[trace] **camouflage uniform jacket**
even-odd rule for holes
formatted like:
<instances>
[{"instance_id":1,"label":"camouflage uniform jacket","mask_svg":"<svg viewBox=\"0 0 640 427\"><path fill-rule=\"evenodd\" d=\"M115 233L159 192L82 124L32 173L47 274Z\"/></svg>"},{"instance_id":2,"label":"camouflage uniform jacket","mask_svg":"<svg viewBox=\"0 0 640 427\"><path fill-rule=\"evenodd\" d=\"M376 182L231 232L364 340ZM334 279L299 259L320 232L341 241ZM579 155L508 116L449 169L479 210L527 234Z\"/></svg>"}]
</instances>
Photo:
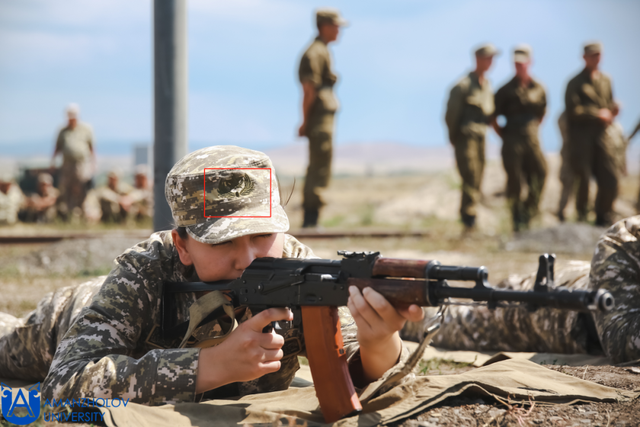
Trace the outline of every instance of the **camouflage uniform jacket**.
<instances>
[{"instance_id":1,"label":"camouflage uniform jacket","mask_svg":"<svg viewBox=\"0 0 640 427\"><path fill-rule=\"evenodd\" d=\"M494 99L492 90L489 81L485 78L481 85L475 72L471 72L457 83L451 90L446 110L445 119L449 134L449 138L451 142L455 141L460 135L485 135L489 119L494 112Z\"/></svg>"},{"instance_id":2,"label":"camouflage uniform jacket","mask_svg":"<svg viewBox=\"0 0 640 427\"><path fill-rule=\"evenodd\" d=\"M338 101L333 91L333 87L337 81L337 76L333 70L331 54L326 43L318 36L310 45L302 56L299 68L299 79L301 83L311 82L317 90L316 98L311 108L310 112L311 116L326 113L332 113L338 110L339 106Z\"/></svg>"},{"instance_id":3,"label":"camouflage uniform jacket","mask_svg":"<svg viewBox=\"0 0 640 427\"><path fill-rule=\"evenodd\" d=\"M612 109L613 105L613 98L610 78L605 74L600 72L596 78L592 80L589 70L585 69L569 81L567 87L565 97L566 108L569 124L590 123L597 124L604 127L602 123L598 118L598 114L599 110L605 108Z\"/></svg>"},{"instance_id":4,"label":"camouflage uniform jacket","mask_svg":"<svg viewBox=\"0 0 640 427\"><path fill-rule=\"evenodd\" d=\"M174 342L167 342L159 333L162 293L161 284L163 280L182 282L199 280L192 268L187 268L181 263L169 232L158 232L146 241L134 246L116 259L116 265L88 307L84 308L60 343L43 386L43 394L48 398L64 399L86 397L112 398L117 397L154 405L199 399L195 392L195 384L198 367L199 348L175 348ZM298 368L297 354L304 350L304 340L300 330L291 328L285 336L284 357L279 371L248 382L236 383L235 393L241 395L287 389ZM341 310L342 329L346 351L350 362L359 360L355 323L345 308ZM310 249L286 234L283 257L304 258L315 257ZM188 320L188 307L197 299L193 293L177 294L177 323ZM214 336L220 327L215 321L201 327L208 327L214 332L207 335ZM238 322L246 321L251 315L248 309ZM406 360L408 353L404 348L401 361Z\"/></svg>"},{"instance_id":5,"label":"camouflage uniform jacket","mask_svg":"<svg viewBox=\"0 0 640 427\"><path fill-rule=\"evenodd\" d=\"M616 304L614 310L596 316L596 325L605 353L617 363L640 359L640 216L635 216L620 221L613 225L599 240L591 265L590 280L594 289L606 289L614 296Z\"/></svg>"},{"instance_id":6,"label":"camouflage uniform jacket","mask_svg":"<svg viewBox=\"0 0 640 427\"><path fill-rule=\"evenodd\" d=\"M537 133L537 126L544 116L546 108L546 96L544 87L538 82L532 79L526 87L521 86L519 78L515 77L498 90L495 95L495 116L505 115L507 122L503 130L509 132L522 133L526 133L531 130Z\"/></svg>"}]
</instances>

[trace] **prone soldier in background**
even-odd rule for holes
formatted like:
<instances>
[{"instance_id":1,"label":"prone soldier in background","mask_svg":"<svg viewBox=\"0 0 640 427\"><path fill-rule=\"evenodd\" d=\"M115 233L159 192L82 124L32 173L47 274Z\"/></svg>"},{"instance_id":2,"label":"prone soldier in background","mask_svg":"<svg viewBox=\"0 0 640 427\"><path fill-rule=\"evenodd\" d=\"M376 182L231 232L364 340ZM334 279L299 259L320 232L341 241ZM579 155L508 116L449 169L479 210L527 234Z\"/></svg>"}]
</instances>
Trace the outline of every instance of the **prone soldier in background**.
<instances>
[{"instance_id":1,"label":"prone soldier in background","mask_svg":"<svg viewBox=\"0 0 640 427\"><path fill-rule=\"evenodd\" d=\"M481 198L481 187L485 161L485 141L487 126L494 111L494 102L493 93L489 82L484 75L492 65L493 57L499 53L493 45L488 44L478 48L475 52L476 69L460 80L452 89L448 102L445 117L449 138L454 148L457 166L462 180L462 192L460 212L462 221L466 228L470 229L475 226L477 211L476 207Z\"/></svg>"},{"instance_id":2,"label":"prone soldier in background","mask_svg":"<svg viewBox=\"0 0 640 427\"><path fill-rule=\"evenodd\" d=\"M602 289L610 292L615 300L615 307L609 311L583 313L546 308L540 308L532 313L525 307L499 308L491 310L486 307L448 306L439 333L433 338L432 345L453 350L498 351L605 354L616 363L640 360L640 216L634 216L617 222L603 234L597 244L591 263L580 261L572 261L565 267L555 272L555 285L572 290L595 290ZM536 279L536 273L524 277L512 276L495 287L505 289L532 290ZM401 335L406 339L417 339L421 333L421 324L407 324ZM434 309L429 308L425 310L427 316L433 315Z\"/></svg>"},{"instance_id":3,"label":"prone soldier in background","mask_svg":"<svg viewBox=\"0 0 640 427\"><path fill-rule=\"evenodd\" d=\"M529 75L529 69L531 62L531 48L527 45L519 45L514 50L514 59L516 75L512 80L498 90L495 96L495 111L492 124L496 132L503 140L502 153L503 163L507 176L507 196L512 213L514 231L528 228L530 220L538 214L540 200L546 177L547 165L538 139L539 126L545 114L546 108L546 95L544 87ZM526 182L528 193L526 199L522 201L522 182ZM502 127L497 123L498 116L506 117L506 125Z\"/></svg>"}]
</instances>

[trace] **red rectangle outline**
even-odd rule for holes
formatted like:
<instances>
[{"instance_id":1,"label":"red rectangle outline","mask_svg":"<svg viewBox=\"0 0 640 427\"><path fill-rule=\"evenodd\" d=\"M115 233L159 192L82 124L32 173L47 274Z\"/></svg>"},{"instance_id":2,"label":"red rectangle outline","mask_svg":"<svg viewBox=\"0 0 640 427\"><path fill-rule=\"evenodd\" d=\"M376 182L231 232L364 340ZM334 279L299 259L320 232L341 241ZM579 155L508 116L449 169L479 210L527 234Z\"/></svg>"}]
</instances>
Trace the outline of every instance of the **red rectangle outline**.
<instances>
[{"instance_id":1,"label":"red rectangle outline","mask_svg":"<svg viewBox=\"0 0 640 427\"><path fill-rule=\"evenodd\" d=\"M272 218L272 177L271 168L204 168L203 179L203 214L205 218ZM269 172L270 183L269 200L269 216L206 216L206 169L216 170L268 170Z\"/></svg>"}]
</instances>

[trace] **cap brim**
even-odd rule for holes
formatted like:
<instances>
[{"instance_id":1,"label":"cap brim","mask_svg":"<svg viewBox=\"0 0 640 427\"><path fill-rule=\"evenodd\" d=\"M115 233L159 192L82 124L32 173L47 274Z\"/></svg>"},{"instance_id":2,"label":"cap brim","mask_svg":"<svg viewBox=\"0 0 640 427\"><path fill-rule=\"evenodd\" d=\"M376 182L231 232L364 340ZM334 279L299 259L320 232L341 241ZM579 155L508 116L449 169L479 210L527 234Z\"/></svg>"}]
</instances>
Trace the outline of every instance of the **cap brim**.
<instances>
[{"instance_id":1,"label":"cap brim","mask_svg":"<svg viewBox=\"0 0 640 427\"><path fill-rule=\"evenodd\" d=\"M208 218L205 222L186 227L188 234L197 241L208 244L216 244L231 240L245 235L265 233L272 233L285 232L289 230L289 220L282 206L276 205L272 210L271 217L260 217L240 216L241 212L235 217Z\"/></svg>"},{"instance_id":2,"label":"cap brim","mask_svg":"<svg viewBox=\"0 0 640 427\"><path fill-rule=\"evenodd\" d=\"M519 63L526 63L530 61L530 59L527 55L523 54L514 54L514 62Z\"/></svg>"}]
</instances>

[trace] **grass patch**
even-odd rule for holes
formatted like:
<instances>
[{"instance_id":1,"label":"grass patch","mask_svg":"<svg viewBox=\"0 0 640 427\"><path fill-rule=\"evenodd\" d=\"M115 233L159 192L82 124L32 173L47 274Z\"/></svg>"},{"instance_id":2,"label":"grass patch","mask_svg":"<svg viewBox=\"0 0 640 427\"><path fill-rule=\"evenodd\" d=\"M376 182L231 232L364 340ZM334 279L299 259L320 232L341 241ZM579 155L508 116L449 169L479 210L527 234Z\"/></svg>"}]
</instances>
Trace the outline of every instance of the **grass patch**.
<instances>
[{"instance_id":1,"label":"grass patch","mask_svg":"<svg viewBox=\"0 0 640 427\"><path fill-rule=\"evenodd\" d=\"M438 375L442 375L442 370L450 371L454 371L461 368L467 368L473 366L473 362L469 363L465 362L457 362L452 360L437 358L433 359L425 360L424 359L419 362L417 371L419 375L432 375L437 372Z\"/></svg>"}]
</instances>

